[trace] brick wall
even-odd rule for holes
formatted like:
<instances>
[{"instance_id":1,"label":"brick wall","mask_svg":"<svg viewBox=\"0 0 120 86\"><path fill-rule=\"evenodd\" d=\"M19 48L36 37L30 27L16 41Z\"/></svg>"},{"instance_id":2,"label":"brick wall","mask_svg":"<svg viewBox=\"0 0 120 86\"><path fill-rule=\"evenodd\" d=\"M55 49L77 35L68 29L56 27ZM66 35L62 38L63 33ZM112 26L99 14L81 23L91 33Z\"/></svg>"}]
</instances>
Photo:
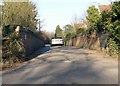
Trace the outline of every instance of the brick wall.
<instances>
[{"instance_id":1,"label":"brick wall","mask_svg":"<svg viewBox=\"0 0 120 86\"><path fill-rule=\"evenodd\" d=\"M91 36L81 35L77 36L74 38L69 39L66 41L66 45L69 46L75 46L79 48L88 48L92 49L99 50L103 48L105 48L106 41L103 39L107 36L106 35L102 35L101 37L96 36L96 34L92 34Z\"/></svg>"}]
</instances>

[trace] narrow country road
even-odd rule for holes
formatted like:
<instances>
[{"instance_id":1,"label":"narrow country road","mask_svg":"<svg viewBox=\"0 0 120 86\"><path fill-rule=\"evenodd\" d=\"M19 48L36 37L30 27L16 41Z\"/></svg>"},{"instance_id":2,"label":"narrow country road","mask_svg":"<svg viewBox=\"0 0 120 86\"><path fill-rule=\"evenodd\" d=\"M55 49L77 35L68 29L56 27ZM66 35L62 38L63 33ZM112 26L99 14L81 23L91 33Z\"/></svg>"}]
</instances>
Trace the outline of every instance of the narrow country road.
<instances>
[{"instance_id":1,"label":"narrow country road","mask_svg":"<svg viewBox=\"0 0 120 86\"><path fill-rule=\"evenodd\" d=\"M42 50L46 50L46 52L45 52L33 59L14 69L3 71L3 75L2 80L3 80L3 84L117 84L118 82L118 62L104 58L104 55L98 54L97 55L95 51L92 51L84 49L79 49L72 47L65 47L53 46L55 47L50 47L50 49L49 50L47 46L46 48ZM39 51L35 53L38 53L42 51Z\"/></svg>"}]
</instances>

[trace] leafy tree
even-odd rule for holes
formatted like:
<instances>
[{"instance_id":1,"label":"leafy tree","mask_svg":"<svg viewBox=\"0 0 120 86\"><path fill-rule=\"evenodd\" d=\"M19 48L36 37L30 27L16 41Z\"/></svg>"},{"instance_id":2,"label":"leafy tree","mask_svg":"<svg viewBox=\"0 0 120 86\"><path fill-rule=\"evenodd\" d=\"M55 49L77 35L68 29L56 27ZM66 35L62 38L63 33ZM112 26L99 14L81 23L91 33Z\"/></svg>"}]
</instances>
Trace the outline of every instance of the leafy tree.
<instances>
[{"instance_id":1,"label":"leafy tree","mask_svg":"<svg viewBox=\"0 0 120 86\"><path fill-rule=\"evenodd\" d=\"M64 29L65 34L69 33L73 33L74 31L73 30L73 26L69 24L68 24L63 27Z\"/></svg>"},{"instance_id":2,"label":"leafy tree","mask_svg":"<svg viewBox=\"0 0 120 86\"><path fill-rule=\"evenodd\" d=\"M73 36L72 33L67 33L65 39L69 39Z\"/></svg>"},{"instance_id":3,"label":"leafy tree","mask_svg":"<svg viewBox=\"0 0 120 86\"><path fill-rule=\"evenodd\" d=\"M120 44L120 17L119 19L120 15L120 10L119 12L120 6L120 1L118 2L114 2L112 6L112 11L104 11L101 13L101 17L99 21L97 23L98 33L102 32L106 34L107 34L107 40L106 38L107 42L107 46L109 49L109 54L111 54L118 53L118 52L120 48L119 46L120 46L119 42Z\"/></svg>"},{"instance_id":4,"label":"leafy tree","mask_svg":"<svg viewBox=\"0 0 120 86\"><path fill-rule=\"evenodd\" d=\"M55 33L57 37L63 37L63 33L62 30L58 24L56 27Z\"/></svg>"},{"instance_id":5,"label":"leafy tree","mask_svg":"<svg viewBox=\"0 0 120 86\"><path fill-rule=\"evenodd\" d=\"M112 29L111 16L111 12L110 12L106 10L101 13L101 17L97 23L97 29L98 33L104 32L105 33L109 33L109 30Z\"/></svg>"},{"instance_id":6,"label":"leafy tree","mask_svg":"<svg viewBox=\"0 0 120 86\"><path fill-rule=\"evenodd\" d=\"M120 7L120 1L118 2L114 2L113 7L112 5L112 10L113 14L112 15L112 19L113 21L120 20L120 9L119 11Z\"/></svg>"},{"instance_id":7,"label":"leafy tree","mask_svg":"<svg viewBox=\"0 0 120 86\"><path fill-rule=\"evenodd\" d=\"M3 10L2 14L3 16L2 18L3 26L12 25L20 25L26 27L27 27L33 31L37 30L36 29L37 20L35 19L37 15L36 6L36 5L28 0L27 2L3 2L2 12Z\"/></svg>"},{"instance_id":8,"label":"leafy tree","mask_svg":"<svg viewBox=\"0 0 120 86\"><path fill-rule=\"evenodd\" d=\"M87 27L90 28L94 29L95 31L96 29L97 25L96 27L98 21L100 18L101 17L99 12L97 8L94 6L90 6L87 11L88 15L87 18L89 21L89 23Z\"/></svg>"},{"instance_id":9,"label":"leafy tree","mask_svg":"<svg viewBox=\"0 0 120 86\"><path fill-rule=\"evenodd\" d=\"M2 5L0 3L0 27L2 24Z\"/></svg>"},{"instance_id":10,"label":"leafy tree","mask_svg":"<svg viewBox=\"0 0 120 86\"><path fill-rule=\"evenodd\" d=\"M81 28L76 30L76 34L84 34L85 32L85 28Z\"/></svg>"},{"instance_id":11,"label":"leafy tree","mask_svg":"<svg viewBox=\"0 0 120 86\"><path fill-rule=\"evenodd\" d=\"M114 2L112 9L112 17L113 27L114 27L112 31L110 31L112 35L113 38L114 36L114 39L119 46L120 46L120 1L116 2Z\"/></svg>"}]
</instances>

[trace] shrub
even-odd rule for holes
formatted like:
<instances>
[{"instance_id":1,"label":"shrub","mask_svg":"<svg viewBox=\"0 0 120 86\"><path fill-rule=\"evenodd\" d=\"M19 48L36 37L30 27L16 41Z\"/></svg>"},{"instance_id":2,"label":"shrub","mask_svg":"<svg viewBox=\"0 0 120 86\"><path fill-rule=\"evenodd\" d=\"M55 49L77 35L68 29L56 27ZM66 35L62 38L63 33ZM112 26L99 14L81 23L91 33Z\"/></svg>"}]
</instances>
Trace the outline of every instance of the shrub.
<instances>
[{"instance_id":1,"label":"shrub","mask_svg":"<svg viewBox=\"0 0 120 86\"><path fill-rule=\"evenodd\" d=\"M70 39L72 37L72 33L68 33L65 38L68 39Z\"/></svg>"},{"instance_id":2,"label":"shrub","mask_svg":"<svg viewBox=\"0 0 120 86\"><path fill-rule=\"evenodd\" d=\"M15 29L15 27L11 28L13 26L9 27L11 26L7 27L8 28L4 27L3 30L3 35L4 33L2 45L3 45L3 54L2 52L3 56L2 54L3 63L9 62L7 63L11 64L18 62L21 62L25 60L24 53L25 51L21 40L19 34L16 34Z\"/></svg>"},{"instance_id":3,"label":"shrub","mask_svg":"<svg viewBox=\"0 0 120 86\"><path fill-rule=\"evenodd\" d=\"M84 34L85 32L85 28L81 28L76 30L76 34Z\"/></svg>"},{"instance_id":4,"label":"shrub","mask_svg":"<svg viewBox=\"0 0 120 86\"><path fill-rule=\"evenodd\" d=\"M108 45L107 43L108 49L108 54L110 55L114 55L119 54L118 50L119 52L119 49L117 44L111 37L108 41Z\"/></svg>"}]
</instances>

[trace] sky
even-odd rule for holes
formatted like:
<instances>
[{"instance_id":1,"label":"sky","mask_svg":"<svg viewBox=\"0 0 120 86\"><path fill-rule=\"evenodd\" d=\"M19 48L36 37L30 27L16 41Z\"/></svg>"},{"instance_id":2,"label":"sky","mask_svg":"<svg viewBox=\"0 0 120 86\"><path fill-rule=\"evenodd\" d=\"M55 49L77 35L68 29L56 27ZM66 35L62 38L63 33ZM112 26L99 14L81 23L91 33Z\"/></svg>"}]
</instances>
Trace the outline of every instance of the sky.
<instances>
[{"instance_id":1,"label":"sky","mask_svg":"<svg viewBox=\"0 0 120 86\"><path fill-rule=\"evenodd\" d=\"M34 0L34 1L36 4L38 12L38 18L39 18L43 21L41 30L49 32L54 32L56 28L57 25L60 25L61 28L67 24L72 24L70 23L74 20L75 16L81 20L81 18L85 18L86 14L87 14L86 11L87 10L89 6L93 5L97 5L95 6L99 5L97 4L104 5L110 4L111 0Z\"/></svg>"}]
</instances>

